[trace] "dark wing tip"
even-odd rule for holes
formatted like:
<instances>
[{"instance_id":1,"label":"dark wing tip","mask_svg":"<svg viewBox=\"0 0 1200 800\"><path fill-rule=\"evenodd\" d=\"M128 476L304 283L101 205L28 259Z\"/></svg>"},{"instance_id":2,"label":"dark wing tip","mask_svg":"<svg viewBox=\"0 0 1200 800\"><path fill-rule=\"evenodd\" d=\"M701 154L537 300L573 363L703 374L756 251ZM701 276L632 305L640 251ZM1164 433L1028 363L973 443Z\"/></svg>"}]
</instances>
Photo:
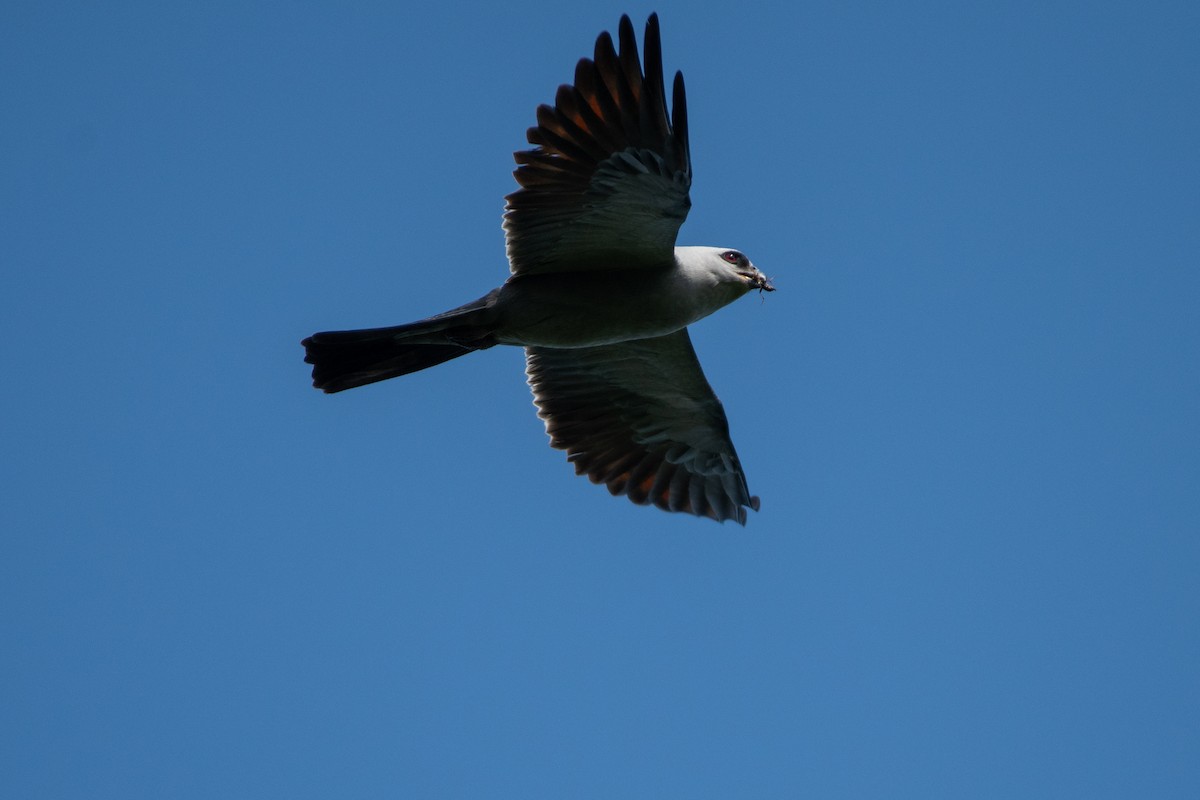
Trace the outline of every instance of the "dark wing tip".
<instances>
[{"instance_id":1,"label":"dark wing tip","mask_svg":"<svg viewBox=\"0 0 1200 800\"><path fill-rule=\"evenodd\" d=\"M582 58L576 64L574 86L567 85L568 96L577 98L583 110L564 108L562 87L554 105L538 108L538 126L531 128L527 138L538 150L554 157L566 155L559 146L562 138L540 136L535 133L538 129L566 127L554 119L591 123L582 129L571 128L568 139L577 140L581 134L616 152L631 146L655 149L690 178L690 161L688 154L686 102L681 72L675 75L670 114L666 102L660 26L657 13L651 13L647 20L643 44L643 57L639 58L635 31L628 13L621 16L616 37L604 30L597 36L592 59ZM608 155L591 152L592 158L581 161L594 170L594 155Z\"/></svg>"},{"instance_id":2,"label":"dark wing tip","mask_svg":"<svg viewBox=\"0 0 1200 800\"><path fill-rule=\"evenodd\" d=\"M682 158L687 167L687 171L690 177L691 170L686 93L683 75L681 71L677 71L674 78L671 122L674 136L682 150Z\"/></svg>"}]
</instances>

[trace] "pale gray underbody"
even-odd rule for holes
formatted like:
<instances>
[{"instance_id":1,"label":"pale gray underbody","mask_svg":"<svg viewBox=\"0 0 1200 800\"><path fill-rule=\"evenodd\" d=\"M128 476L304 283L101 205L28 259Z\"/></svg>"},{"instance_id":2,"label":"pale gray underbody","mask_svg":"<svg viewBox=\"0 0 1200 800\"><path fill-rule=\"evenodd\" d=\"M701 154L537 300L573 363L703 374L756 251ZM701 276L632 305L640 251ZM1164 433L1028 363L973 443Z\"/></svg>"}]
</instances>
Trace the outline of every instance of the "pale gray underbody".
<instances>
[{"instance_id":1,"label":"pale gray underbody","mask_svg":"<svg viewBox=\"0 0 1200 800\"><path fill-rule=\"evenodd\" d=\"M454 327L464 330L464 344L470 344L471 331L486 332L496 344L569 348L590 347L666 335L682 329L741 297L753 287L749 282L704 268L699 258L676 258L675 262L660 269L646 269L551 273L514 276L493 294L487 306L468 313L429 319L433 332L416 322L408 336L398 333L397 338L427 341L429 333ZM706 250L710 248L678 248L689 251Z\"/></svg>"}]
</instances>

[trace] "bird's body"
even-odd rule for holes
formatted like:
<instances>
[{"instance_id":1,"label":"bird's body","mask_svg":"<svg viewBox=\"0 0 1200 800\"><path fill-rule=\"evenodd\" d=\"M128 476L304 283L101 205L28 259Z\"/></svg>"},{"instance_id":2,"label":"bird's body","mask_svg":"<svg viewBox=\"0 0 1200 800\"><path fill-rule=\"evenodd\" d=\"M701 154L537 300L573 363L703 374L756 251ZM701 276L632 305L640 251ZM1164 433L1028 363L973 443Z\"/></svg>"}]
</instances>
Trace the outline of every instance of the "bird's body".
<instances>
[{"instance_id":1,"label":"bird's body","mask_svg":"<svg viewBox=\"0 0 1200 800\"><path fill-rule=\"evenodd\" d=\"M318 333L304 340L315 386L332 393L401 375L499 344L526 347L529 380L553 445L567 450L578 471L639 503L745 523L745 507L758 508L758 500L748 493L719 402L704 379L685 328L754 289L773 291L769 281L738 251L721 247L673 247L675 233L686 215L691 175L682 76L676 75L673 127L666 117L657 17L647 24L645 79L640 70L630 20L622 18L619 56L606 33L597 42L595 59L580 61L574 86L561 86L555 107L542 106L528 138L539 148L518 153L516 176L523 188L509 196L505 224L512 275L502 286L473 302L417 322L386 328Z\"/></svg>"},{"instance_id":2,"label":"bird's body","mask_svg":"<svg viewBox=\"0 0 1200 800\"><path fill-rule=\"evenodd\" d=\"M723 280L723 274L706 268L704 255L719 259L713 248L677 248L673 262L656 269L618 269L513 276L501 287L497 305L500 311L495 337L499 343L564 348L588 347L664 335L680 330L744 295L752 287L744 281Z\"/></svg>"}]
</instances>

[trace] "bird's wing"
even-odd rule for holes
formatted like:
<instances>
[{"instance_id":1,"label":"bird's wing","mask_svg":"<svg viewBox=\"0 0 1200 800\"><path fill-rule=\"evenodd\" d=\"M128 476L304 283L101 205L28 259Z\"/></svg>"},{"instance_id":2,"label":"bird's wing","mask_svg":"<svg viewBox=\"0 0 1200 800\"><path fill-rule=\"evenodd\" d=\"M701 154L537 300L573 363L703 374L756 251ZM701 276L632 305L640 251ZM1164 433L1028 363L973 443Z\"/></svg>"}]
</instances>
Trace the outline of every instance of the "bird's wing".
<instances>
[{"instance_id":1,"label":"bird's wing","mask_svg":"<svg viewBox=\"0 0 1200 800\"><path fill-rule=\"evenodd\" d=\"M653 13L647 22L644 44L645 75L639 62L633 26L627 15L622 17L619 28L619 55L607 31L598 37L593 59L581 59L576 68L574 85L559 86L554 106L542 105L537 110L538 126L528 129L527 138L536 148L514 153L518 166L514 174L521 188L508 196L504 224L510 268L514 274L663 266L671 262L676 235L688 212L691 178L685 94L682 74L676 72L673 89L673 116L669 118L666 104L658 18Z\"/></svg>"},{"instance_id":2,"label":"bird's wing","mask_svg":"<svg viewBox=\"0 0 1200 800\"><path fill-rule=\"evenodd\" d=\"M604 483L613 495L625 494L635 503L745 524L747 507L758 510L759 498L752 496L730 437L723 407L706 380L685 329L664 336L595 347L572 349L526 347L528 380L553 447L566 451L578 474L586 474L595 483Z\"/></svg>"}]
</instances>

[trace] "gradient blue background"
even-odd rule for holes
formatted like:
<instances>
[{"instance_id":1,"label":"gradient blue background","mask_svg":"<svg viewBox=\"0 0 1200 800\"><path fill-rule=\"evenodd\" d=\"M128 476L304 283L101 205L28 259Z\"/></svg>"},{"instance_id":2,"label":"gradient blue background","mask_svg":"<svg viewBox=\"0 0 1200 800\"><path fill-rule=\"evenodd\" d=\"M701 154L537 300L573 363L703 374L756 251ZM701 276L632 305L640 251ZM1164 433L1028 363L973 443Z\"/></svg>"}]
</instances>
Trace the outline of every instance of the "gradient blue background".
<instances>
[{"instance_id":1,"label":"gradient blue background","mask_svg":"<svg viewBox=\"0 0 1200 800\"><path fill-rule=\"evenodd\" d=\"M752 295L692 329L762 509L744 529L633 506L575 477L534 416L518 350L499 348L422 374L329 398L311 389L298 340L315 330L406 322L479 296L506 276L499 212L532 114L625 10L641 25L652 6L518 2L467 7L393 4L11 4L0 11L0 216L3 468L0 516L0 795L15 798L639 797L1200 797L1200 4L1182 3L661 3L666 67L688 76L696 203L680 242L740 246L778 282L776 295Z\"/></svg>"}]
</instances>

